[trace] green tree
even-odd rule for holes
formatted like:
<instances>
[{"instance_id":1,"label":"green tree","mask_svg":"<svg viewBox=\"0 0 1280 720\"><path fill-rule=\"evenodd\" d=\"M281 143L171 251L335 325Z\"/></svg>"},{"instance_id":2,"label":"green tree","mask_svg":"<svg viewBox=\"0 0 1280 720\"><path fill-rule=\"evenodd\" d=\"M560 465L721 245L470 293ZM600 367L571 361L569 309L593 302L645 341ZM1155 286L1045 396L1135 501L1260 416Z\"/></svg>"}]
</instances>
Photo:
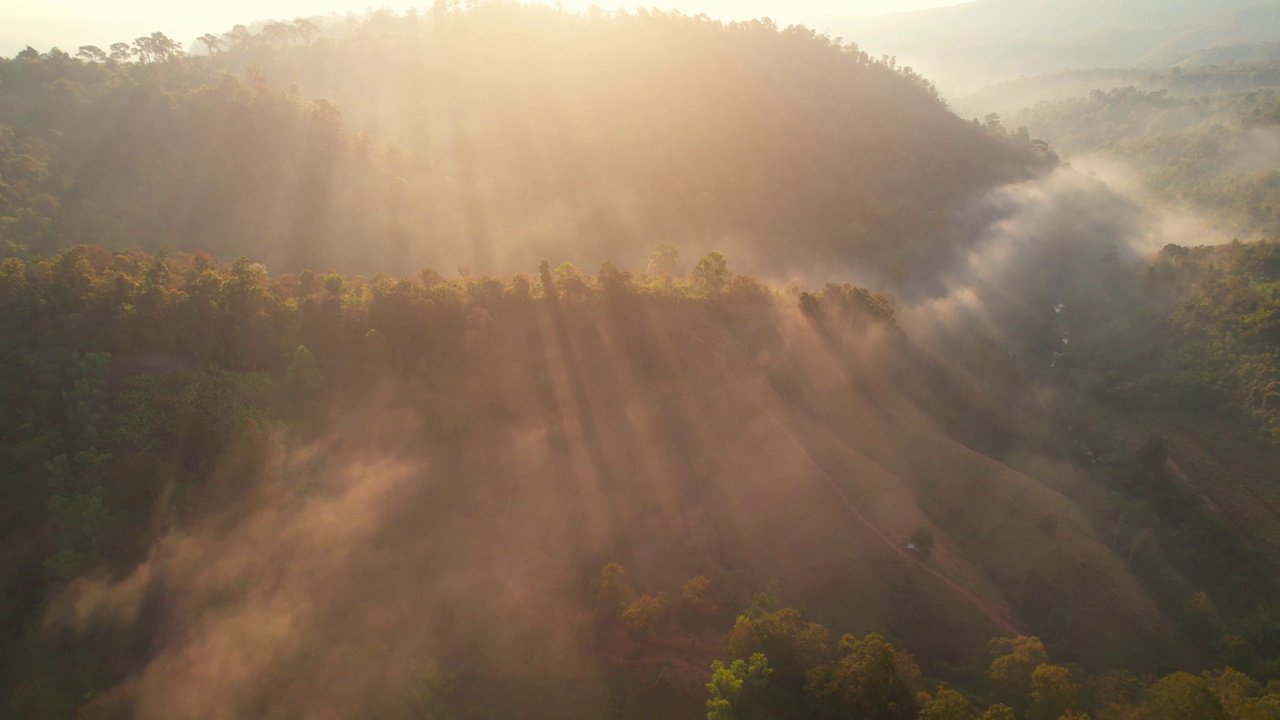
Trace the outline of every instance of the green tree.
<instances>
[{"instance_id":1,"label":"green tree","mask_svg":"<svg viewBox=\"0 0 1280 720\"><path fill-rule=\"evenodd\" d=\"M648 275L655 277L668 280L675 275L678 269L679 255L677 248L670 243L662 242L657 245L650 257L648 268Z\"/></svg>"},{"instance_id":2,"label":"green tree","mask_svg":"<svg viewBox=\"0 0 1280 720\"><path fill-rule=\"evenodd\" d=\"M324 278L323 285L328 294L335 297L341 294L343 287L343 280L342 276L335 272L330 271Z\"/></svg>"},{"instance_id":3,"label":"green tree","mask_svg":"<svg viewBox=\"0 0 1280 720\"><path fill-rule=\"evenodd\" d=\"M1012 708L1006 705L1000 704L994 704L987 709L982 715L980 720L1016 720L1016 715Z\"/></svg>"},{"instance_id":4,"label":"green tree","mask_svg":"<svg viewBox=\"0 0 1280 720\"><path fill-rule=\"evenodd\" d=\"M222 38L211 33L207 33L197 38L197 42L205 44L209 55L216 55L222 49L224 42Z\"/></svg>"},{"instance_id":5,"label":"green tree","mask_svg":"<svg viewBox=\"0 0 1280 720\"><path fill-rule=\"evenodd\" d=\"M727 262L723 255L716 251L710 251L700 259L693 271L693 279L696 286L702 291L708 294L716 294L721 292L727 285L730 279L730 274L727 267Z\"/></svg>"},{"instance_id":6,"label":"green tree","mask_svg":"<svg viewBox=\"0 0 1280 720\"><path fill-rule=\"evenodd\" d=\"M828 631L820 624L804 621L799 611L793 608L784 608L776 611L763 613L755 617L740 615L726 638L726 647L731 657L740 659L747 658L756 653L761 653L770 658L778 681L789 687L799 687L804 683L807 672L827 659L830 652L830 637Z\"/></svg>"},{"instance_id":7,"label":"green tree","mask_svg":"<svg viewBox=\"0 0 1280 720\"><path fill-rule=\"evenodd\" d=\"M286 373L287 386L294 397L301 401L313 400L320 394L324 387L324 378L321 373L314 355L304 345L300 345L295 352L292 361L288 367Z\"/></svg>"},{"instance_id":8,"label":"green tree","mask_svg":"<svg viewBox=\"0 0 1280 720\"><path fill-rule=\"evenodd\" d=\"M395 361L393 349L384 334L376 329L370 329L365 335L362 343L360 360L363 371L370 377L383 377L393 366Z\"/></svg>"},{"instance_id":9,"label":"green tree","mask_svg":"<svg viewBox=\"0 0 1280 720\"><path fill-rule=\"evenodd\" d=\"M1215 673L1205 671L1202 676L1210 688L1217 696L1226 716L1234 720L1251 720L1255 717L1266 718L1266 715L1259 715L1254 697L1260 694L1262 688L1253 678L1233 668L1227 667Z\"/></svg>"},{"instance_id":10,"label":"green tree","mask_svg":"<svg viewBox=\"0 0 1280 720\"><path fill-rule=\"evenodd\" d=\"M922 707L918 716L919 720L973 720L975 713L972 705L962 694L945 687L939 690L936 696Z\"/></svg>"},{"instance_id":11,"label":"green tree","mask_svg":"<svg viewBox=\"0 0 1280 720\"><path fill-rule=\"evenodd\" d=\"M614 263L607 261L602 263L597 276L599 286L608 300L616 301L626 297L631 292L631 272L624 272L619 270Z\"/></svg>"},{"instance_id":12,"label":"green tree","mask_svg":"<svg viewBox=\"0 0 1280 720\"><path fill-rule=\"evenodd\" d=\"M825 717L864 718L868 720L900 720L912 717L916 712L915 697L910 684L919 676L919 671L910 655L900 652L878 634L871 634L860 640L846 634L837 645L835 659L809 672L808 690Z\"/></svg>"},{"instance_id":13,"label":"green tree","mask_svg":"<svg viewBox=\"0 0 1280 720\"><path fill-rule=\"evenodd\" d=\"M1012 638L995 638L988 643L988 651L994 658L986 674L991 683L996 697L1004 703L1016 709L1025 708L1032 689L1032 679L1035 669L1049 660L1043 644L1038 637L1019 636Z\"/></svg>"},{"instance_id":14,"label":"green tree","mask_svg":"<svg viewBox=\"0 0 1280 720\"><path fill-rule=\"evenodd\" d=\"M1197 592L1184 604L1179 623L1188 636L1201 643L1206 644L1211 643L1221 637L1224 628L1218 609L1205 592Z\"/></svg>"},{"instance_id":15,"label":"green tree","mask_svg":"<svg viewBox=\"0 0 1280 720\"><path fill-rule=\"evenodd\" d=\"M717 607L711 593L711 583L706 577L698 575L687 581L683 586L680 601L680 609L690 623L696 625L706 621L706 619L716 612Z\"/></svg>"},{"instance_id":16,"label":"green tree","mask_svg":"<svg viewBox=\"0 0 1280 720\"><path fill-rule=\"evenodd\" d=\"M766 655L755 653L745 660L739 659L735 660L727 667L720 661L714 661L711 667L713 679L706 686L710 695L707 702L708 720L740 720L745 716L742 711L743 707L750 699L751 695L766 687L773 671L769 666Z\"/></svg>"},{"instance_id":17,"label":"green tree","mask_svg":"<svg viewBox=\"0 0 1280 720\"><path fill-rule=\"evenodd\" d=\"M1148 689L1145 707L1148 713L1149 720L1227 720L1219 699L1210 686L1202 679L1186 672L1178 672L1163 678Z\"/></svg>"},{"instance_id":18,"label":"green tree","mask_svg":"<svg viewBox=\"0 0 1280 720\"><path fill-rule=\"evenodd\" d=\"M824 318L825 314L818 299L813 295L807 292L801 292L798 304L799 308L804 316L815 321L820 321Z\"/></svg>"},{"instance_id":19,"label":"green tree","mask_svg":"<svg viewBox=\"0 0 1280 720\"><path fill-rule=\"evenodd\" d=\"M591 582L590 590L594 604L594 613L597 618L608 619L619 617L630 600L632 592L626 578L625 570L622 565L616 562L610 562L604 566L599 576Z\"/></svg>"},{"instance_id":20,"label":"green tree","mask_svg":"<svg viewBox=\"0 0 1280 720\"><path fill-rule=\"evenodd\" d=\"M94 62L103 63L107 61L108 55L97 46L89 45L79 47L77 56L85 59L90 62Z\"/></svg>"},{"instance_id":21,"label":"green tree","mask_svg":"<svg viewBox=\"0 0 1280 720\"><path fill-rule=\"evenodd\" d=\"M1030 696L1031 703L1027 711L1027 720L1055 720L1076 710L1078 705L1078 688L1072 679L1071 673L1063 667L1046 663L1038 666L1032 675L1032 690Z\"/></svg>"},{"instance_id":22,"label":"green tree","mask_svg":"<svg viewBox=\"0 0 1280 720\"><path fill-rule=\"evenodd\" d=\"M656 634L665 621L668 607L667 599L662 595L655 596L644 594L635 599L621 613L621 617L627 625L629 635L633 641L639 642Z\"/></svg>"},{"instance_id":23,"label":"green tree","mask_svg":"<svg viewBox=\"0 0 1280 720\"><path fill-rule=\"evenodd\" d=\"M558 297L556 282L552 272L550 264L548 260L544 258L540 261L539 270L540 281L543 291L543 297L549 302L553 303L557 301Z\"/></svg>"}]
</instances>

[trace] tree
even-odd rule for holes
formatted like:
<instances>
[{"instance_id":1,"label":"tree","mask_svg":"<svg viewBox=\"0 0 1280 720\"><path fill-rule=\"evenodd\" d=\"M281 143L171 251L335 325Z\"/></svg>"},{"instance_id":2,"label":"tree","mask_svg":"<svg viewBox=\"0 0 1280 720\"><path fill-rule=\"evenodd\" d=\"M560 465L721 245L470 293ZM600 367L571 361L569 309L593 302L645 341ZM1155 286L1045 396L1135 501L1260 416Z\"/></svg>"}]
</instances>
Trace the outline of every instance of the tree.
<instances>
[{"instance_id":1,"label":"tree","mask_svg":"<svg viewBox=\"0 0 1280 720\"><path fill-rule=\"evenodd\" d=\"M1121 708L1132 707L1140 704L1143 687L1141 682L1133 673L1126 671L1108 671L1090 676L1086 685L1087 705L1099 708L1103 713L1110 714Z\"/></svg>"},{"instance_id":2,"label":"tree","mask_svg":"<svg viewBox=\"0 0 1280 720\"><path fill-rule=\"evenodd\" d=\"M366 334L362 342L361 353L361 367L368 376L376 378L384 375L393 366L394 354L391 346L385 335L376 329L370 329Z\"/></svg>"},{"instance_id":3,"label":"tree","mask_svg":"<svg viewBox=\"0 0 1280 720\"><path fill-rule=\"evenodd\" d=\"M286 47L297 31L296 26L286 23L277 21L265 24L261 32L262 36L275 45L278 49L282 49Z\"/></svg>"},{"instance_id":4,"label":"tree","mask_svg":"<svg viewBox=\"0 0 1280 720\"><path fill-rule=\"evenodd\" d=\"M668 606L666 598L662 595L655 596L644 594L637 598L621 612L621 616L628 627L628 633L633 641L639 642L655 634L665 620Z\"/></svg>"},{"instance_id":5,"label":"tree","mask_svg":"<svg viewBox=\"0 0 1280 720\"><path fill-rule=\"evenodd\" d=\"M1016 716L1012 708L1006 705L1000 704L996 704L989 707L982 715L980 720L1016 720Z\"/></svg>"},{"instance_id":6,"label":"tree","mask_svg":"<svg viewBox=\"0 0 1280 720\"><path fill-rule=\"evenodd\" d=\"M169 38L161 32L157 31L148 36L138 37L134 42L131 48L131 53L137 56L142 63L155 62L162 62L178 55L182 49L181 43Z\"/></svg>"},{"instance_id":7,"label":"tree","mask_svg":"<svg viewBox=\"0 0 1280 720\"><path fill-rule=\"evenodd\" d=\"M293 21L294 31L297 36L301 37L305 45L310 45L314 36L318 35L321 31L320 27L310 20L300 18Z\"/></svg>"},{"instance_id":8,"label":"tree","mask_svg":"<svg viewBox=\"0 0 1280 720\"><path fill-rule=\"evenodd\" d=\"M651 276L669 280L677 271L679 259L679 252L675 246L666 242L660 242L651 254L647 272Z\"/></svg>"},{"instance_id":9,"label":"tree","mask_svg":"<svg viewBox=\"0 0 1280 720\"><path fill-rule=\"evenodd\" d=\"M988 643L988 652L995 656L987 672L997 698L1016 709L1025 707L1029 695L1032 690L1032 679L1035 669L1049 660L1043 644L1038 637L1019 636L1014 638L995 638Z\"/></svg>"},{"instance_id":10,"label":"tree","mask_svg":"<svg viewBox=\"0 0 1280 720\"><path fill-rule=\"evenodd\" d=\"M327 293L331 296L335 297L339 296L342 291L344 282L342 276L336 273L331 271L324 278L323 285Z\"/></svg>"},{"instance_id":11,"label":"tree","mask_svg":"<svg viewBox=\"0 0 1280 720\"><path fill-rule=\"evenodd\" d=\"M821 321L825 315L817 298L813 295L807 292L801 292L798 304L799 308L804 316L814 321Z\"/></svg>"},{"instance_id":12,"label":"tree","mask_svg":"<svg viewBox=\"0 0 1280 720\"><path fill-rule=\"evenodd\" d=\"M793 608L785 608L755 616L740 615L726 638L726 647L731 657L742 659L761 652L770 658L778 679L788 686L801 686L809 670L826 660L830 653L830 637L826 628L819 624L804 621L799 611Z\"/></svg>"},{"instance_id":13,"label":"tree","mask_svg":"<svg viewBox=\"0 0 1280 720\"><path fill-rule=\"evenodd\" d=\"M706 577L699 575L692 578L685 583L682 589L680 607L682 613L691 624L699 624L703 622L716 611L717 607L711 596L711 583Z\"/></svg>"},{"instance_id":14,"label":"tree","mask_svg":"<svg viewBox=\"0 0 1280 720\"><path fill-rule=\"evenodd\" d=\"M769 666L767 657L760 653L756 653L746 660L740 659L735 660L727 667L720 661L714 661L712 665L712 680L706 686L710 695L707 702L708 720L733 720L743 717L741 710L751 695L765 687L773 671Z\"/></svg>"},{"instance_id":15,"label":"tree","mask_svg":"<svg viewBox=\"0 0 1280 720\"><path fill-rule=\"evenodd\" d=\"M1201 643L1210 643L1222 636L1223 624L1216 606L1206 593L1197 591L1184 605L1180 621L1181 627L1188 636Z\"/></svg>"},{"instance_id":16,"label":"tree","mask_svg":"<svg viewBox=\"0 0 1280 720\"><path fill-rule=\"evenodd\" d=\"M627 605L632 593L626 578L625 570L622 565L616 562L610 562L604 566L599 576L591 582L590 591L595 604L594 613L598 618L606 619L619 617L623 610Z\"/></svg>"},{"instance_id":17,"label":"tree","mask_svg":"<svg viewBox=\"0 0 1280 720\"><path fill-rule=\"evenodd\" d=\"M1076 710L1078 703L1078 688L1072 679L1071 673L1063 667L1046 663L1036 668L1032 675L1032 691L1030 695L1031 703L1027 712L1027 720L1055 720Z\"/></svg>"},{"instance_id":18,"label":"tree","mask_svg":"<svg viewBox=\"0 0 1280 720\"><path fill-rule=\"evenodd\" d=\"M972 705L962 694L944 687L939 690L936 697L925 704L918 715L919 720L973 720L975 713Z\"/></svg>"},{"instance_id":19,"label":"tree","mask_svg":"<svg viewBox=\"0 0 1280 720\"><path fill-rule=\"evenodd\" d=\"M846 634L837 645L835 661L821 665L808 674L808 689L825 716L874 720L905 720L915 714L915 696L909 683L919 677L919 670L910 655L899 651L878 634L870 634L860 640Z\"/></svg>"},{"instance_id":20,"label":"tree","mask_svg":"<svg viewBox=\"0 0 1280 720\"><path fill-rule=\"evenodd\" d=\"M615 264L606 260L601 266L597 276L599 286L607 299L614 301L624 298L629 294L631 287L631 273L620 271Z\"/></svg>"},{"instance_id":21,"label":"tree","mask_svg":"<svg viewBox=\"0 0 1280 720\"><path fill-rule=\"evenodd\" d=\"M215 55L220 51L224 44L223 38L211 33L207 33L197 38L197 42L205 44L209 55Z\"/></svg>"},{"instance_id":22,"label":"tree","mask_svg":"<svg viewBox=\"0 0 1280 720\"><path fill-rule=\"evenodd\" d=\"M1204 680L1186 672L1178 672L1163 678L1148 689L1146 704L1149 720L1226 720L1220 700Z\"/></svg>"},{"instance_id":23,"label":"tree","mask_svg":"<svg viewBox=\"0 0 1280 720\"><path fill-rule=\"evenodd\" d=\"M292 394L299 400L305 401L315 399L324 388L324 380L314 356L304 345L300 345L294 353L293 359L286 372L288 386Z\"/></svg>"},{"instance_id":24,"label":"tree","mask_svg":"<svg viewBox=\"0 0 1280 720\"><path fill-rule=\"evenodd\" d=\"M727 268L727 262L723 255L716 251L710 251L700 259L693 272L693 278L697 287L704 292L710 294L717 294L722 291L729 282L730 274Z\"/></svg>"},{"instance_id":25,"label":"tree","mask_svg":"<svg viewBox=\"0 0 1280 720\"><path fill-rule=\"evenodd\" d=\"M1202 676L1210 688L1217 696L1226 716L1235 720L1251 720L1255 717L1266 718L1267 716L1256 712L1254 697L1260 693L1261 687L1253 678L1233 668L1227 667L1216 673L1205 672Z\"/></svg>"},{"instance_id":26,"label":"tree","mask_svg":"<svg viewBox=\"0 0 1280 720\"><path fill-rule=\"evenodd\" d=\"M1004 136L1006 132L1000 117L997 113L990 113L984 117L983 125L983 129L993 136Z\"/></svg>"},{"instance_id":27,"label":"tree","mask_svg":"<svg viewBox=\"0 0 1280 720\"><path fill-rule=\"evenodd\" d=\"M122 62L128 61L133 56L133 51L131 47L128 43L120 42L115 42L110 47L110 59Z\"/></svg>"},{"instance_id":28,"label":"tree","mask_svg":"<svg viewBox=\"0 0 1280 720\"><path fill-rule=\"evenodd\" d=\"M245 25L237 24L229 31L222 36L230 46L234 48L245 48L254 44L255 37Z\"/></svg>"},{"instance_id":29,"label":"tree","mask_svg":"<svg viewBox=\"0 0 1280 720\"><path fill-rule=\"evenodd\" d=\"M89 45L85 46L80 46L77 55L91 62L106 62L109 56L97 46Z\"/></svg>"},{"instance_id":30,"label":"tree","mask_svg":"<svg viewBox=\"0 0 1280 720\"><path fill-rule=\"evenodd\" d=\"M548 259L543 258L540 262L539 269L540 282L543 290L543 296L546 301L554 303L558 299L556 284Z\"/></svg>"},{"instance_id":31,"label":"tree","mask_svg":"<svg viewBox=\"0 0 1280 720\"><path fill-rule=\"evenodd\" d=\"M555 268L556 286L560 291L561 295L570 300L585 300L589 293L588 278L570 262L565 262Z\"/></svg>"}]
</instances>

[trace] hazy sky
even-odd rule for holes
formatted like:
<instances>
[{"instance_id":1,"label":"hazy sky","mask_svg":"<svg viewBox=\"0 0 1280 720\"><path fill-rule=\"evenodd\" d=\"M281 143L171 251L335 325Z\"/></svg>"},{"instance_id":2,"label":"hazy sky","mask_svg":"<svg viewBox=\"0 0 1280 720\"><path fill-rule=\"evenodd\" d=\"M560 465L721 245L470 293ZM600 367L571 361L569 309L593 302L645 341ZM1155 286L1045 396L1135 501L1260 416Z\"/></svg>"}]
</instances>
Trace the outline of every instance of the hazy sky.
<instances>
[{"instance_id":1,"label":"hazy sky","mask_svg":"<svg viewBox=\"0 0 1280 720\"><path fill-rule=\"evenodd\" d=\"M430 7L430 0L381 0L222 0L215 2L194 2L179 0L0 0L0 54L11 56L27 44L43 51L55 45L73 53L80 44L104 45L159 30L189 46L193 38L205 32L223 32L236 23L361 11L369 7L388 7L396 11ZM624 0L595 0L603 8L648 6L734 19L768 16L780 22L803 22L831 16L875 14L953 4L958 0L657 0L630 3ZM590 0L562 0L565 7L576 11L593 4Z\"/></svg>"}]
</instances>

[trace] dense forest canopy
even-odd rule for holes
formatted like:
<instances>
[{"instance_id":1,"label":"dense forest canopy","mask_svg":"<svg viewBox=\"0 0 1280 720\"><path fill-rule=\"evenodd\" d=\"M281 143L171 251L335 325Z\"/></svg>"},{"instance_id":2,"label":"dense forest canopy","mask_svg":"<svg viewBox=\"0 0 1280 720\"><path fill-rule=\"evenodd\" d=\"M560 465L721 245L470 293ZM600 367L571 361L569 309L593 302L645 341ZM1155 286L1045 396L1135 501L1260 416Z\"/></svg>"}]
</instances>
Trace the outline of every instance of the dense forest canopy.
<instances>
[{"instance_id":1,"label":"dense forest canopy","mask_svg":"<svg viewBox=\"0 0 1280 720\"><path fill-rule=\"evenodd\" d=\"M1223 87L1206 94L1179 95L1167 88L1146 92L1130 87L1091 91L1088 96L1041 103L1013 115L1009 122L1021 124L1055 139L1055 145L1071 159L1102 158L1133 172L1145 189L1158 199L1179 204L1217 222L1226 232L1247 237L1274 237L1279 230L1276 163L1280 146L1280 93L1274 83L1235 93ZM1228 87L1236 73L1220 73Z\"/></svg>"},{"instance_id":2,"label":"dense forest canopy","mask_svg":"<svg viewBox=\"0 0 1280 720\"><path fill-rule=\"evenodd\" d=\"M662 237L691 252L731 245L759 269L810 268L855 257L871 268L926 267L947 255L932 238L995 184L1019 178L1052 161L1045 149L992 137L948 112L930 83L911 71L801 27L780 28L766 21L729 24L662 12L572 14L539 6L493 3L468 11L397 15L385 11L325 30L307 20L204 36L205 56L189 57L150 37L112 50L26 52L0 65L0 125L13 172L5 191L6 242L38 253L82 242L203 250L226 260L246 253L274 268L332 267L409 274L427 265L498 269L555 254L591 264L607 259L640 262L649 238Z\"/></svg>"}]
</instances>

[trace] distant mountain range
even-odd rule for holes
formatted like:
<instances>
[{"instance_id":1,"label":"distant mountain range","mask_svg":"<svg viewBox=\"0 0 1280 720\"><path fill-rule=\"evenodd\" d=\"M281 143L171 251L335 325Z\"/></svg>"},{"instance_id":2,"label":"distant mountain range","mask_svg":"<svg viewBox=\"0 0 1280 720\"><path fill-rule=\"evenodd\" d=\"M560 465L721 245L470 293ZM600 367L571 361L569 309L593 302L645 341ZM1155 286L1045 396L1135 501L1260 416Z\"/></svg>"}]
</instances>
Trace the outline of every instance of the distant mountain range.
<instances>
[{"instance_id":1,"label":"distant mountain range","mask_svg":"<svg viewBox=\"0 0 1280 720\"><path fill-rule=\"evenodd\" d=\"M969 3L917 12L862 18L824 18L817 23L820 28L858 43L872 55L889 54L935 80L946 94L970 93L988 83L1065 70L1104 67L1166 67L1203 57L1207 49L1235 48L1231 55L1241 55L1241 48L1280 39L1280 3L1251 0L1168 2L1153 0L1128 0L1123 2L1048 0L978 0Z\"/></svg>"}]
</instances>

